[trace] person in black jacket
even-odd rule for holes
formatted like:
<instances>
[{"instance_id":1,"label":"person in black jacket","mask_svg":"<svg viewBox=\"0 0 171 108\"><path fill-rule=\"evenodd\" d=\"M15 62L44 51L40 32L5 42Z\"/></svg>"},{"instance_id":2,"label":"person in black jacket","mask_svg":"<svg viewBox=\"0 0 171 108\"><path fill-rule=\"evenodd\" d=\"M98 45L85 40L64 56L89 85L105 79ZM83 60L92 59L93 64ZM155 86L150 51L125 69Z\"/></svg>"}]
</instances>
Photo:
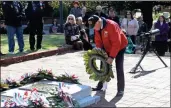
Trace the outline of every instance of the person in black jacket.
<instances>
[{"instance_id":1,"label":"person in black jacket","mask_svg":"<svg viewBox=\"0 0 171 108\"><path fill-rule=\"evenodd\" d=\"M92 48L91 44L89 43L88 36L85 30L86 27L85 26L83 22L82 21L82 17L78 17L77 19L76 17L76 23L78 26L80 33L80 38L83 43L83 46L84 50L91 50Z\"/></svg>"},{"instance_id":2,"label":"person in black jacket","mask_svg":"<svg viewBox=\"0 0 171 108\"><path fill-rule=\"evenodd\" d=\"M143 16L141 16L137 18L139 26L138 33L137 32L138 39L137 37L138 42L136 42L140 45L141 51L143 51L144 43L145 42L143 38L145 37L139 36L143 33L144 33L148 32L148 28L147 25L143 20Z\"/></svg>"},{"instance_id":3,"label":"person in black jacket","mask_svg":"<svg viewBox=\"0 0 171 108\"><path fill-rule=\"evenodd\" d=\"M5 19L5 23L7 31L8 39L9 50L9 54L14 54L15 43L14 38L14 34L16 34L17 39L19 47L19 52L23 52L24 48L23 32L22 27L22 22L21 22L24 16L24 14L22 6L20 2L16 1L5 1L4 3L3 1L3 5L2 7Z\"/></svg>"},{"instance_id":4,"label":"person in black jacket","mask_svg":"<svg viewBox=\"0 0 171 108\"><path fill-rule=\"evenodd\" d=\"M34 51L35 49L35 34L37 34L37 43L36 47L38 51L40 49L43 47L41 46L43 35L42 37L43 29L43 20L42 22L43 14L43 7L44 9L42 2L36 1L32 1L34 2L29 1L28 4L28 6L26 10L25 9L26 16L29 22L28 27L29 25L29 33L30 35L29 40L30 46L30 50Z\"/></svg>"},{"instance_id":5,"label":"person in black jacket","mask_svg":"<svg viewBox=\"0 0 171 108\"><path fill-rule=\"evenodd\" d=\"M76 20L74 15L72 14L70 14L67 18L66 22L64 26L64 30L65 40L66 44L74 46L73 47L73 49L78 50L83 50L83 44L80 38L80 34L78 25L76 24Z\"/></svg>"},{"instance_id":6,"label":"person in black jacket","mask_svg":"<svg viewBox=\"0 0 171 108\"><path fill-rule=\"evenodd\" d=\"M148 28L147 25L143 20L143 16L141 16L137 18L139 26L138 35L140 35L142 33L148 32Z\"/></svg>"},{"instance_id":7,"label":"person in black jacket","mask_svg":"<svg viewBox=\"0 0 171 108\"><path fill-rule=\"evenodd\" d=\"M83 21L83 22L85 26L85 30L88 37L88 38L89 44L91 39L90 36L90 32L89 34L90 31L88 22L88 18L92 15L92 12L88 11L87 11L86 7L83 7L82 10L83 10L85 14L84 13L82 17Z\"/></svg>"},{"instance_id":8,"label":"person in black jacket","mask_svg":"<svg viewBox=\"0 0 171 108\"><path fill-rule=\"evenodd\" d=\"M120 27L120 24L119 17L115 15L115 13L112 7L109 9L109 14L108 19L115 21Z\"/></svg>"},{"instance_id":9,"label":"person in black jacket","mask_svg":"<svg viewBox=\"0 0 171 108\"><path fill-rule=\"evenodd\" d=\"M96 7L96 11L95 15L100 16L98 17L103 17L107 19L108 18L107 15L102 12L102 7L100 5Z\"/></svg>"}]
</instances>

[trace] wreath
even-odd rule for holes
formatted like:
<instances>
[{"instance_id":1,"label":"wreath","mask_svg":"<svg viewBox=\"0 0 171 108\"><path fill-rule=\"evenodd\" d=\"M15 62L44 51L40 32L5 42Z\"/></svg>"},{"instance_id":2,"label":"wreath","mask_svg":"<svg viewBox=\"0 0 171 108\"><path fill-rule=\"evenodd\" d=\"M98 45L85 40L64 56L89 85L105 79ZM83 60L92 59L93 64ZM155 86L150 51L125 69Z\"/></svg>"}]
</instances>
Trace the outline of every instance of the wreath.
<instances>
[{"instance_id":1,"label":"wreath","mask_svg":"<svg viewBox=\"0 0 171 108\"><path fill-rule=\"evenodd\" d=\"M76 74L71 75L67 74L67 73L60 76L55 76L52 72L52 70L48 70L38 69L38 73L27 73L21 76L20 80L19 81L13 80L15 79L7 78L6 80L2 80L0 86L0 92L1 92L11 89L23 86L27 84L29 84L37 82L42 80L45 79L52 81L64 82L68 83L81 84L78 80L78 77L74 75Z\"/></svg>"},{"instance_id":2,"label":"wreath","mask_svg":"<svg viewBox=\"0 0 171 108\"><path fill-rule=\"evenodd\" d=\"M84 63L86 70L86 72L90 75L89 79L92 79L96 81L108 82L112 79L110 78L114 78L113 72L112 69L112 65L108 64L106 61L108 57L107 53L103 50L99 48L95 48L91 50L89 50L84 54L83 59L84 57L84 62L86 63ZM96 64L96 60L100 60L101 62L101 67L99 71L98 68Z\"/></svg>"}]
</instances>

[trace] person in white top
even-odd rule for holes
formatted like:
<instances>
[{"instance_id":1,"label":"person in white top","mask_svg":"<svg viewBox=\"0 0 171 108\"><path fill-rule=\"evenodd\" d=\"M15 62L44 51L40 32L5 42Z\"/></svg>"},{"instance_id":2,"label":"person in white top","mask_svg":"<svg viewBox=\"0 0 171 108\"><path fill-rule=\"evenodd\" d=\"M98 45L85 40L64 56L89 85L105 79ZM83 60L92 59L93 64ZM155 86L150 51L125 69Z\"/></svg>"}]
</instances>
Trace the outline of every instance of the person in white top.
<instances>
[{"instance_id":1,"label":"person in white top","mask_svg":"<svg viewBox=\"0 0 171 108\"><path fill-rule=\"evenodd\" d=\"M135 44L136 38L136 36L138 32L139 27L138 22L135 18L134 19L131 11L127 11L125 17L122 21L121 26L122 29L126 31L126 35L131 37L133 43Z\"/></svg>"}]
</instances>

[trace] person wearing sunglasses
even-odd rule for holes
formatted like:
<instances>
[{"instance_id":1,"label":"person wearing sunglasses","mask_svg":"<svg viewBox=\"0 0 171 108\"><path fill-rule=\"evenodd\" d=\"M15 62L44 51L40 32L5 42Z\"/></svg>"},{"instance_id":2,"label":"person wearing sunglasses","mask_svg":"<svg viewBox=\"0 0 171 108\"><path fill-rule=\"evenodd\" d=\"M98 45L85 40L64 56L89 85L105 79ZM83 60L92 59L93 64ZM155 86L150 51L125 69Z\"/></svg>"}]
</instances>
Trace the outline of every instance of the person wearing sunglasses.
<instances>
[{"instance_id":1,"label":"person wearing sunglasses","mask_svg":"<svg viewBox=\"0 0 171 108\"><path fill-rule=\"evenodd\" d=\"M112 64L115 58L116 68L117 75L117 79L118 85L117 83L118 89L117 97L118 96L123 96L125 83L124 78L124 72L123 68L124 56L125 49L128 43L127 39L125 35L117 23L111 20L103 18L104 17L99 17L96 15L94 15L89 18L89 23L92 28L94 28L95 34L95 44L97 48L100 48L105 50L108 55L108 58L106 62L111 65L113 65ZM103 86L104 84L100 81L97 86L97 88L93 88L94 91L101 90L103 89L104 91Z\"/></svg>"},{"instance_id":2,"label":"person wearing sunglasses","mask_svg":"<svg viewBox=\"0 0 171 108\"><path fill-rule=\"evenodd\" d=\"M64 26L64 31L66 44L71 45L73 45L73 48L76 50L82 50L83 48L83 44L81 40L80 41L80 36L79 27L76 23L76 19L74 15L72 14L70 14L67 18L67 20Z\"/></svg>"}]
</instances>

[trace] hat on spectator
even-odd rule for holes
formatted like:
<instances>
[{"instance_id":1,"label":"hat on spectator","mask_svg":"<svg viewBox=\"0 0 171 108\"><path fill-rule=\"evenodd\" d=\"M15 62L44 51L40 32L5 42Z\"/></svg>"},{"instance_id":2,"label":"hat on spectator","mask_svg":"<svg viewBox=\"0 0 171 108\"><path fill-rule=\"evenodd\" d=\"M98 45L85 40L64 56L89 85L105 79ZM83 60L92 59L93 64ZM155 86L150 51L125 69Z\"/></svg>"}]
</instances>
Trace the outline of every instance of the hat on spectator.
<instances>
[{"instance_id":1,"label":"hat on spectator","mask_svg":"<svg viewBox=\"0 0 171 108\"><path fill-rule=\"evenodd\" d=\"M99 16L95 15L92 15L88 20L88 22L90 26L90 28L94 28L95 25L98 20L99 20Z\"/></svg>"},{"instance_id":2,"label":"hat on spectator","mask_svg":"<svg viewBox=\"0 0 171 108\"><path fill-rule=\"evenodd\" d=\"M74 1L73 3L75 6L75 4L79 5L79 2L78 1Z\"/></svg>"}]
</instances>

